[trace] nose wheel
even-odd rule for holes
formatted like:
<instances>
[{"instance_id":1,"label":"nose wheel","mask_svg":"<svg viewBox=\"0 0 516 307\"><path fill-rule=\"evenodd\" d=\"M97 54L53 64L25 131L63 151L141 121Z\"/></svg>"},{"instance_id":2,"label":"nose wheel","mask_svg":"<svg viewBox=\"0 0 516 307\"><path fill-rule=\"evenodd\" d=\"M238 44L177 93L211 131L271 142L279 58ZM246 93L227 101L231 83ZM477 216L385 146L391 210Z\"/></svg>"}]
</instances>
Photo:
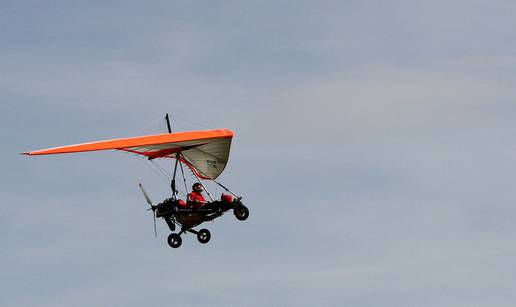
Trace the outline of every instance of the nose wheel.
<instances>
[{"instance_id":1,"label":"nose wheel","mask_svg":"<svg viewBox=\"0 0 516 307\"><path fill-rule=\"evenodd\" d=\"M197 238L200 243L204 244L208 243L211 237L211 233L206 229L201 229L197 234Z\"/></svg>"},{"instance_id":2,"label":"nose wheel","mask_svg":"<svg viewBox=\"0 0 516 307\"><path fill-rule=\"evenodd\" d=\"M233 212L235 216L238 220L242 221L246 220L249 216L249 212L248 208L243 205L237 205L233 210Z\"/></svg>"}]
</instances>

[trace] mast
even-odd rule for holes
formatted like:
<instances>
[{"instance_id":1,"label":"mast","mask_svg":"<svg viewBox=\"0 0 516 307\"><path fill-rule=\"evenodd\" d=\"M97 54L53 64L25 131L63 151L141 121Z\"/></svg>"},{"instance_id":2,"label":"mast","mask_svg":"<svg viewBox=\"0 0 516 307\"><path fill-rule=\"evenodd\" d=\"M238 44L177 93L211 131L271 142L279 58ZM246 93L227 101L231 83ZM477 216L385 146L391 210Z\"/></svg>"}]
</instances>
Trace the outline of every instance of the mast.
<instances>
[{"instance_id":1,"label":"mast","mask_svg":"<svg viewBox=\"0 0 516 307\"><path fill-rule=\"evenodd\" d=\"M172 133L171 126L169 118L169 114L167 112L165 117L166 121L169 134L170 133Z\"/></svg>"}]
</instances>

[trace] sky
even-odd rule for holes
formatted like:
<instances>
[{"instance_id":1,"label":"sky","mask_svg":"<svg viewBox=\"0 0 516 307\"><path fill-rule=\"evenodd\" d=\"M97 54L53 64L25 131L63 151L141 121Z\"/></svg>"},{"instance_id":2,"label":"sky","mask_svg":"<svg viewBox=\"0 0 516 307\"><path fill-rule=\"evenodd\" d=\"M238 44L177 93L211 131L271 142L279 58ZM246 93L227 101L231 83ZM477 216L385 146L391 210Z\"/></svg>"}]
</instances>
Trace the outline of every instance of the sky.
<instances>
[{"instance_id":1,"label":"sky","mask_svg":"<svg viewBox=\"0 0 516 307\"><path fill-rule=\"evenodd\" d=\"M516 4L512 1L226 1L204 2L180 1L0 1L0 127L1 149L0 205L0 305L7 306L415 306L514 306L515 296L516 215L514 179L516 172L516 41L515 24ZM153 237L152 220L137 184L142 181L154 202L170 197L169 182L144 159L115 151L29 158L18 153L55 146L165 132L163 116L171 113L173 130L228 128L235 132L230 159L221 181L243 197L251 218L240 223L230 213L205 226L213 233L210 243L201 246L193 235L184 235L182 247L173 250L166 244L167 226L159 220L157 239ZM222 192L215 187L208 186L215 196ZM170 160L159 164L169 170Z\"/></svg>"}]
</instances>

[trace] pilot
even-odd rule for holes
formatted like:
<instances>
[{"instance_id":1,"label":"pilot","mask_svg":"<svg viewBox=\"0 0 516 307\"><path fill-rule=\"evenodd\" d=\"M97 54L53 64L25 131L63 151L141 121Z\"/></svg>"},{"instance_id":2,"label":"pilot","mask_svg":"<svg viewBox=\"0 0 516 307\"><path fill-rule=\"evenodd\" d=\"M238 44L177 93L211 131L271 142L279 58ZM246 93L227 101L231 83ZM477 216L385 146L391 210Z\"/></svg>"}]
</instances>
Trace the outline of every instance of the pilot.
<instances>
[{"instance_id":1,"label":"pilot","mask_svg":"<svg viewBox=\"0 0 516 307\"><path fill-rule=\"evenodd\" d=\"M203 206L207 203L203 195L202 194L203 188L202 184L198 183L194 183L196 184L193 184L192 189L193 190L187 197L187 202L192 205L196 208L199 208Z\"/></svg>"}]
</instances>

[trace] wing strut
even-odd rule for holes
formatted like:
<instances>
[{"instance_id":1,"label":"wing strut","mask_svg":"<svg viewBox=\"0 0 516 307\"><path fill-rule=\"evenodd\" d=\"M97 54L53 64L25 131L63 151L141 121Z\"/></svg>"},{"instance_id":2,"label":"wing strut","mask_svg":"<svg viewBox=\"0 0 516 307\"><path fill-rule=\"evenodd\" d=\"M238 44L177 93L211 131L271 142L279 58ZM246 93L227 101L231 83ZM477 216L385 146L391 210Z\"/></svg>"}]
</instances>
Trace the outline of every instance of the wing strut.
<instances>
[{"instance_id":1,"label":"wing strut","mask_svg":"<svg viewBox=\"0 0 516 307\"><path fill-rule=\"evenodd\" d=\"M176 159L174 167L173 176L171 181L172 197L175 201L176 200L178 191L177 192L176 185L176 181L175 181L177 170L178 165L179 161L179 152L177 152L176 155ZM167 112L165 117L166 121L169 134L170 133L172 133L171 126L168 113Z\"/></svg>"},{"instance_id":2,"label":"wing strut","mask_svg":"<svg viewBox=\"0 0 516 307\"><path fill-rule=\"evenodd\" d=\"M176 181L175 181L177 170L178 165L179 161L179 153L176 153L176 159L174 167L173 175L171 183L171 187L173 195L173 199L176 200L178 191L177 192L176 185Z\"/></svg>"},{"instance_id":3,"label":"wing strut","mask_svg":"<svg viewBox=\"0 0 516 307\"><path fill-rule=\"evenodd\" d=\"M188 189L186 180L183 168L182 163L179 164L181 170L182 176L184 182L185 188L185 193L188 194Z\"/></svg>"}]
</instances>

